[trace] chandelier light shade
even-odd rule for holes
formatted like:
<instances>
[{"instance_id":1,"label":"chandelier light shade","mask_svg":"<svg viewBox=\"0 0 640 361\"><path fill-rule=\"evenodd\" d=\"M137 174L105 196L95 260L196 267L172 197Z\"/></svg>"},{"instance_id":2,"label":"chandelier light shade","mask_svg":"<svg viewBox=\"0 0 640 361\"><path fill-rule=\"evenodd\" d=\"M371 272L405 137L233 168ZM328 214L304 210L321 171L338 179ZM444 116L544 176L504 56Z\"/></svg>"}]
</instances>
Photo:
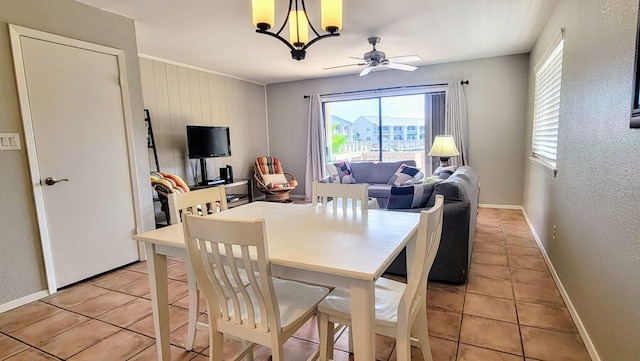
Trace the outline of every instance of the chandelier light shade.
<instances>
[{"instance_id":1,"label":"chandelier light shade","mask_svg":"<svg viewBox=\"0 0 640 361\"><path fill-rule=\"evenodd\" d=\"M252 13L253 23L256 28L256 32L274 37L288 46L291 51L292 58L296 60L301 60L305 58L307 48L317 41L328 37L339 36L338 32L342 27L342 0L321 0L321 21L322 29L326 31L326 34L320 35L311 23L306 9L304 0L289 0L288 14L279 30L276 33L269 31L275 24L275 0L252 0ZM280 35L287 24L289 24L289 41L285 39ZM309 27L316 37L309 41Z\"/></svg>"},{"instance_id":2,"label":"chandelier light shade","mask_svg":"<svg viewBox=\"0 0 640 361\"><path fill-rule=\"evenodd\" d=\"M308 29L309 27L306 15L303 11L291 11L289 14L290 38L290 42L295 48L302 47L308 43L308 36L309 38Z\"/></svg>"},{"instance_id":3,"label":"chandelier light shade","mask_svg":"<svg viewBox=\"0 0 640 361\"><path fill-rule=\"evenodd\" d=\"M275 21L275 11L274 0L252 0L252 6L253 24L259 29L263 29L267 30L271 28Z\"/></svg>"},{"instance_id":4,"label":"chandelier light shade","mask_svg":"<svg viewBox=\"0 0 640 361\"><path fill-rule=\"evenodd\" d=\"M322 28L329 32L336 32L342 28L342 0L324 0L321 4L321 14Z\"/></svg>"},{"instance_id":5,"label":"chandelier light shade","mask_svg":"<svg viewBox=\"0 0 640 361\"><path fill-rule=\"evenodd\" d=\"M449 135L439 135L434 138L433 144L428 156L435 157L439 157L441 162L441 166L449 166L449 157L460 155L455 143L453 136Z\"/></svg>"}]
</instances>

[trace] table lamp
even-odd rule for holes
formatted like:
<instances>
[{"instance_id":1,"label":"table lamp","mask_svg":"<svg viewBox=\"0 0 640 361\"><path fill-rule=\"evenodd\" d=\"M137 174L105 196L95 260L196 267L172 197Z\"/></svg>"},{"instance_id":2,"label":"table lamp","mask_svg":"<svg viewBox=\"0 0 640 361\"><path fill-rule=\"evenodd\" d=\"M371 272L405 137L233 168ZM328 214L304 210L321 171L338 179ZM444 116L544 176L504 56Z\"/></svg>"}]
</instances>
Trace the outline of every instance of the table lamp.
<instances>
[{"instance_id":1,"label":"table lamp","mask_svg":"<svg viewBox=\"0 0 640 361\"><path fill-rule=\"evenodd\" d=\"M439 135L434 138L433 144L428 156L435 157L440 157L441 166L444 167L449 166L449 157L461 155L460 154L455 144L453 136L449 135Z\"/></svg>"}]
</instances>

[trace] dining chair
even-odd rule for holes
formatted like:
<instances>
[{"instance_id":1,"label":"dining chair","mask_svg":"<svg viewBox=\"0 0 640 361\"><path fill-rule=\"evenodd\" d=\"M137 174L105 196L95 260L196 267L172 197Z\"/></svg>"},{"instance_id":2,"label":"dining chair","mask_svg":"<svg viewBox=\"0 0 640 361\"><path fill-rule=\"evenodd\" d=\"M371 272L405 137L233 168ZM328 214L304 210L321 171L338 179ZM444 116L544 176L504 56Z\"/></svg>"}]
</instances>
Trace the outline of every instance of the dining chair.
<instances>
[{"instance_id":1,"label":"dining chair","mask_svg":"<svg viewBox=\"0 0 640 361\"><path fill-rule=\"evenodd\" d=\"M283 361L283 343L317 313L317 304L330 292L327 288L286 280L272 278L266 232L266 223L264 219L236 220L209 218L187 215L184 220L184 227L186 247L200 288L207 301L210 330L210 360L221 361L223 356L224 334L248 341L232 359L239 360L247 356L251 359L255 343L271 348L273 361ZM246 271L249 282L243 286L240 274L241 269Z\"/></svg>"},{"instance_id":2,"label":"dining chair","mask_svg":"<svg viewBox=\"0 0 640 361\"><path fill-rule=\"evenodd\" d=\"M225 189L222 185L183 193L170 193L167 195L169 207L170 220L173 224L181 222L183 213L188 213L202 216L228 209ZM188 308L188 314L187 337L185 343L185 349L189 351L193 348L198 324L197 319L200 306L200 298L195 275L187 257L185 260L185 265L187 278L189 307Z\"/></svg>"},{"instance_id":3,"label":"dining chair","mask_svg":"<svg viewBox=\"0 0 640 361\"><path fill-rule=\"evenodd\" d=\"M312 202L315 207L319 203L326 207L332 207L335 211L339 206L344 210L350 208L354 210L359 208L363 210L367 210L369 201L368 194L368 184L352 184L330 183L323 183L314 181L312 188Z\"/></svg>"},{"instance_id":4,"label":"dining chair","mask_svg":"<svg viewBox=\"0 0 640 361\"><path fill-rule=\"evenodd\" d=\"M415 249L415 253L406 284L381 277L375 282L375 333L396 339L396 352L397 360L404 361L411 361L411 348L412 342L420 346L424 361L433 361L432 357L428 333L426 306L427 278L439 247L442 227L444 196L438 195L434 206L428 210L421 212ZM350 293L348 289L336 288L318 305L318 315L320 346L320 360L324 361L333 357L333 332L335 324L350 326ZM411 338L412 330L416 333L417 341Z\"/></svg>"}]
</instances>

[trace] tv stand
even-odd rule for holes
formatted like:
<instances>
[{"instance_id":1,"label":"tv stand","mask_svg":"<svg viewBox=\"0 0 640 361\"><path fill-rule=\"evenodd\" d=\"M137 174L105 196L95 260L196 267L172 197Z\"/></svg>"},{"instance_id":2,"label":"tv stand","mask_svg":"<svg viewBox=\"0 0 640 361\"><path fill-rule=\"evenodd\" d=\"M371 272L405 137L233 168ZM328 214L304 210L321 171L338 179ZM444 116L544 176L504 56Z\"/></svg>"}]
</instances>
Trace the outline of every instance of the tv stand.
<instances>
[{"instance_id":1,"label":"tv stand","mask_svg":"<svg viewBox=\"0 0 640 361\"><path fill-rule=\"evenodd\" d=\"M206 184L204 185L213 186L225 184L225 180L219 179L215 180L208 180Z\"/></svg>"},{"instance_id":2,"label":"tv stand","mask_svg":"<svg viewBox=\"0 0 640 361\"><path fill-rule=\"evenodd\" d=\"M210 182L207 178L207 169L206 158L199 158L200 162L201 174L201 181L198 185L205 186L212 185L208 182Z\"/></svg>"},{"instance_id":3,"label":"tv stand","mask_svg":"<svg viewBox=\"0 0 640 361\"><path fill-rule=\"evenodd\" d=\"M227 195L227 204L229 208L231 208L248 203L253 202L253 179L236 179L236 182L225 184L224 180L210 181L211 182L222 182L218 184L196 185L189 186L191 190L196 190L219 186L223 186Z\"/></svg>"}]
</instances>

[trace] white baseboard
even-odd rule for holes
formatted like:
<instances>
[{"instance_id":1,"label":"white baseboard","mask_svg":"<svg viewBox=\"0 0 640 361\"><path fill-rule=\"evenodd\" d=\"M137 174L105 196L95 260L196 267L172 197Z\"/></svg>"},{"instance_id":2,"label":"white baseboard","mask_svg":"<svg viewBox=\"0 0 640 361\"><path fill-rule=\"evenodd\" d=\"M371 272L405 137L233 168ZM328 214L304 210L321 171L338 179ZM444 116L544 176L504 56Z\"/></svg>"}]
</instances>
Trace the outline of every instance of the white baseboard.
<instances>
[{"instance_id":1,"label":"white baseboard","mask_svg":"<svg viewBox=\"0 0 640 361\"><path fill-rule=\"evenodd\" d=\"M479 207L482 208L486 208L505 209L512 209L523 210L523 207L518 205L509 205L491 204L479 204Z\"/></svg>"},{"instance_id":2,"label":"white baseboard","mask_svg":"<svg viewBox=\"0 0 640 361\"><path fill-rule=\"evenodd\" d=\"M570 314L583 341L592 361L602 361L586 329L558 275L542 243L524 209L522 208L523 215L534 238L540 250L561 295Z\"/></svg>"},{"instance_id":3,"label":"white baseboard","mask_svg":"<svg viewBox=\"0 0 640 361\"><path fill-rule=\"evenodd\" d=\"M2 313L24 305L29 303L43 298L49 296L49 291L43 290L23 297L0 305L0 313Z\"/></svg>"}]
</instances>

